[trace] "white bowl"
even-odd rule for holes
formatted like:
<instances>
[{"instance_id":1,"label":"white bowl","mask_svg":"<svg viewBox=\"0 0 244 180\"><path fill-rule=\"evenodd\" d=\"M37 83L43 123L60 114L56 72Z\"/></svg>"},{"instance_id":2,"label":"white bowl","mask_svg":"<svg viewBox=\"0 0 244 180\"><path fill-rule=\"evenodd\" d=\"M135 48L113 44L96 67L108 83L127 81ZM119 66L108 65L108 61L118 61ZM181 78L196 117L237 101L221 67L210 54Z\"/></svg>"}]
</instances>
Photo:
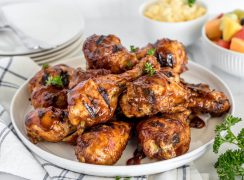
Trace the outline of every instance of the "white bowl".
<instances>
[{"instance_id":1,"label":"white bowl","mask_svg":"<svg viewBox=\"0 0 244 180\"><path fill-rule=\"evenodd\" d=\"M27 89L27 82L25 82L18 90L12 100L10 111L12 122L17 134L23 142L29 149L42 158L58 166L75 172L98 176L109 176L113 177L118 176L136 176L154 174L179 167L196 159L203 155L210 147L215 136L215 131L214 133L215 126L223 122L225 116L219 117L211 117L207 122L205 127L201 129L191 129L191 142L189 151L187 153L172 159L160 161L154 161L146 158L142 160L142 164L126 166L126 161L133 156L133 153L136 148L136 144L133 140L129 142L119 161L113 166L97 165L78 162L75 156L74 148L70 145L62 143L53 143L43 142L36 144L31 143L27 137L24 122L24 118L27 112L29 112L32 108L29 100L29 95ZM183 78L190 83L199 83L201 82L209 84L211 88L224 92L228 97L232 106L232 107L229 113L235 114L234 100L231 92L226 84L218 77L213 73L205 68L193 62L189 62L188 66L189 70L183 74ZM79 57L63 61L64 62L72 67L81 67L85 68L85 60Z\"/></svg>"},{"instance_id":2,"label":"white bowl","mask_svg":"<svg viewBox=\"0 0 244 180\"><path fill-rule=\"evenodd\" d=\"M144 29L149 38L149 42L153 42L161 38L167 38L177 40L181 42L186 46L190 45L191 44L201 37L201 28L205 21L206 21L208 14L208 9L207 11L204 15L193 20L182 22L162 22L154 20L151 19L145 16L144 15L145 8L149 6L151 4L157 1L158 0L152 0L146 2L141 5L139 9L139 13L143 20L143 23ZM201 2L197 2L202 5L207 9L207 7L204 3L200 1Z\"/></svg>"},{"instance_id":3,"label":"white bowl","mask_svg":"<svg viewBox=\"0 0 244 180\"><path fill-rule=\"evenodd\" d=\"M241 53L226 49L219 46L212 42L206 35L205 30L205 26L203 26L202 30L203 44L205 51L210 63L216 67L230 74L240 77L244 78L244 53Z\"/></svg>"}]
</instances>

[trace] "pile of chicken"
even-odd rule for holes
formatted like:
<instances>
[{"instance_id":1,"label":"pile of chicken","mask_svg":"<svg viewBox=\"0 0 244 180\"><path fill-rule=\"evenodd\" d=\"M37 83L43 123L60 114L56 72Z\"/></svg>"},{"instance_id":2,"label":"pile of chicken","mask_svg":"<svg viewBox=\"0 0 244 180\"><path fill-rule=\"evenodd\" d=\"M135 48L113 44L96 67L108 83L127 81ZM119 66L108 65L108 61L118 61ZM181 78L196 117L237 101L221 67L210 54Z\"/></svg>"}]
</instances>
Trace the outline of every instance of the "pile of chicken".
<instances>
[{"instance_id":1,"label":"pile of chicken","mask_svg":"<svg viewBox=\"0 0 244 180\"><path fill-rule=\"evenodd\" d=\"M94 164L112 165L118 161L132 134L136 136L139 144L147 157L151 159L169 159L183 154L188 151L190 143L190 120L193 115L207 113L213 116L220 116L227 112L230 108L229 100L224 93L212 90L205 84L187 84L179 75L187 70L187 55L183 45L179 42L167 39L162 39L141 49L132 47L130 52L122 45L120 39L113 35L92 35L85 40L83 50L87 63L87 70L75 69L62 64L51 67L46 65L29 81L28 88L34 109L26 115L25 124L28 136L33 143L40 141L57 142L67 142L75 145L75 153L79 161Z\"/></svg>"}]
</instances>

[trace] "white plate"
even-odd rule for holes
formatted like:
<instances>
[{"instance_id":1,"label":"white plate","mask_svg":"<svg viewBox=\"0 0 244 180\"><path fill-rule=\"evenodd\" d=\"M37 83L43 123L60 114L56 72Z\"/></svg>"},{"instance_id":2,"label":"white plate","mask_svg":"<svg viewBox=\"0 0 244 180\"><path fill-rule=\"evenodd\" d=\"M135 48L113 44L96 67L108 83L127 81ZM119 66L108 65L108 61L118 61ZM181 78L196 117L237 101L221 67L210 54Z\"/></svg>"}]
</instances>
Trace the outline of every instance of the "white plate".
<instances>
[{"instance_id":1,"label":"white plate","mask_svg":"<svg viewBox=\"0 0 244 180\"><path fill-rule=\"evenodd\" d=\"M34 57L34 58L48 55L50 54L57 53L64 50L64 49L69 48L69 47L80 39L82 38L82 33L79 34L72 39L66 43L64 43L64 44L53 49L47 50L40 52L28 54L24 54L24 55L28 55L30 57Z\"/></svg>"},{"instance_id":2,"label":"white plate","mask_svg":"<svg viewBox=\"0 0 244 180\"><path fill-rule=\"evenodd\" d=\"M155 162L145 158L143 160L141 165L136 165L126 166L125 164L127 159L131 158L136 147L132 139L129 143L120 160L113 166L96 165L83 163L78 162L75 156L73 146L61 143L51 143L43 142L36 145L32 144L27 138L24 125L24 118L27 112L31 110L30 102L28 101L29 95L27 91L27 81L16 93L11 104L11 117L13 125L19 137L26 145L30 149L35 153L44 159L56 165L76 172L99 176L135 176L153 174L166 171L175 168L192 161L204 154L211 144L215 135L214 130L216 125L223 121L224 117L214 118L210 118L204 128L200 129L192 129L191 134L191 142L189 151L185 154L169 160L159 161ZM188 66L190 70L182 75L186 81L194 83L199 83L201 82L209 84L211 88L222 91L229 97L232 107L230 113L234 113L234 103L232 95L225 83L214 74L205 68L192 62L190 62ZM68 61L64 61L69 65L75 67L81 66L84 67L84 61L80 58L74 58Z\"/></svg>"},{"instance_id":3,"label":"white plate","mask_svg":"<svg viewBox=\"0 0 244 180\"><path fill-rule=\"evenodd\" d=\"M48 63L52 63L52 65L55 61L59 61L58 62L63 60L68 59L79 56L82 56L83 54L81 50L82 49L83 41L80 42L80 43L75 46L77 47L73 47L73 48L63 52L54 57L43 59L39 61L36 61L36 63L41 64Z\"/></svg>"},{"instance_id":4,"label":"white plate","mask_svg":"<svg viewBox=\"0 0 244 180\"><path fill-rule=\"evenodd\" d=\"M77 40L73 43L67 47L62 49L62 50L56 52L50 53L46 55L38 56L34 57L30 56L34 61L39 61L37 62L41 61L55 58L59 58L63 56L64 56L72 51L76 50L78 47L81 52L82 52L82 49L83 39L81 38Z\"/></svg>"},{"instance_id":5,"label":"white plate","mask_svg":"<svg viewBox=\"0 0 244 180\"><path fill-rule=\"evenodd\" d=\"M31 37L47 43L53 46L60 46L69 41L84 30L84 21L80 11L74 3L70 3L67 1L55 1L43 2L42 1L34 2L22 3L14 4L3 7L3 11L10 22L14 24L26 34ZM19 47L8 46L6 43L1 41L0 45L0 55L26 54L30 54L29 50L24 48L19 45Z\"/></svg>"}]
</instances>

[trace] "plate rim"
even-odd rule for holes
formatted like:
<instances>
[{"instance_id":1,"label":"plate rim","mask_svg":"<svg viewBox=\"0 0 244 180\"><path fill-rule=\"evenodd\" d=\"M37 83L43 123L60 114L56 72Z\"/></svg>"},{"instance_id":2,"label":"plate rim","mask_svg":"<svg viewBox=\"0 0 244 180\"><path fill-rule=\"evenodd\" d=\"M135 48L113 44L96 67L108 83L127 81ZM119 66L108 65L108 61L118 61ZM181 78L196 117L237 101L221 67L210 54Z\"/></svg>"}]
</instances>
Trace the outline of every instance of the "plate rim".
<instances>
[{"instance_id":1,"label":"plate rim","mask_svg":"<svg viewBox=\"0 0 244 180\"><path fill-rule=\"evenodd\" d=\"M173 168L183 165L178 162L184 161L186 162L192 161L203 155L204 153L210 146L213 143L214 139L211 140L194 150L189 153L184 154L180 156L167 160L165 160L143 164L126 166L126 165L111 166L105 165L100 165L84 163L63 158L54 154L48 152L42 149L29 141L20 131L14 120L14 105L17 97L20 92L27 84L28 80L24 82L16 92L12 99L10 107L10 113L11 121L15 130L16 130L17 134L26 146L33 152L37 155L46 160L62 168L65 168L79 173L83 173L92 175L98 175L110 177L117 175L125 176L129 175L130 176L135 176L142 175L153 174L166 171L167 170L160 170L162 165L168 164L169 168L168 169L164 167L164 169L171 170L169 164L173 164ZM221 83L228 93L232 106L231 110L230 110L229 114L235 114L235 102L231 91L227 84L219 77L215 73L203 66L189 60L189 66L195 66L201 69L207 73L212 76ZM74 166L74 163L76 167L68 168ZM94 169L96 169L95 174L94 173ZM75 59L74 57L69 59ZM177 163L181 165L176 165Z\"/></svg>"}]
</instances>

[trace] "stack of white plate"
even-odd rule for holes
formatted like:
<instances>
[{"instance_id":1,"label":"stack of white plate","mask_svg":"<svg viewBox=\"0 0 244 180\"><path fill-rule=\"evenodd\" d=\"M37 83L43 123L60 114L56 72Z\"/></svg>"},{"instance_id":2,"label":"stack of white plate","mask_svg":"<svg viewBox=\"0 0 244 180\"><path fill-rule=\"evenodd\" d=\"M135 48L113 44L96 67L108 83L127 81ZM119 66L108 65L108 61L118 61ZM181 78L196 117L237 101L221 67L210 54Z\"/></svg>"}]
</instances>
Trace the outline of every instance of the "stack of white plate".
<instances>
[{"instance_id":1,"label":"stack of white plate","mask_svg":"<svg viewBox=\"0 0 244 180\"><path fill-rule=\"evenodd\" d=\"M84 29L84 21L81 14L74 4L67 1L62 1L55 1L47 2L49 1L13 4L2 7L2 9L8 21L30 37L46 44L51 48L47 49L35 49L35 50L25 47L22 41L15 34L15 33L8 29L0 29L0 56L28 56L30 57L39 64L47 63L72 57L82 54L82 44L83 40L82 37Z\"/></svg>"}]
</instances>

